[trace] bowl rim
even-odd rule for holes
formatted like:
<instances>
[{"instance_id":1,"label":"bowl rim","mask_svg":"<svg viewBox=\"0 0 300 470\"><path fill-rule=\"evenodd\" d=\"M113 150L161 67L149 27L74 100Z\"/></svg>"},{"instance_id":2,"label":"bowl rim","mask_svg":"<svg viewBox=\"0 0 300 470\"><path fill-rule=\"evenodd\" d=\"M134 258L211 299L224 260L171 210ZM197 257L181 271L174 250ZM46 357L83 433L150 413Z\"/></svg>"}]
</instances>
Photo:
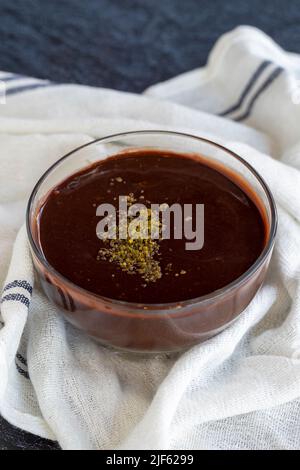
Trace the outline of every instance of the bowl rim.
<instances>
[{"instance_id":1,"label":"bowl rim","mask_svg":"<svg viewBox=\"0 0 300 470\"><path fill-rule=\"evenodd\" d=\"M85 297L95 301L132 309L145 313L149 310L153 314L155 310L164 311L181 307L193 306L199 303L207 303L213 300L216 300L241 286L256 273L266 260L273 248L277 230L278 220L276 204L273 196L267 184L257 171L243 158L233 151L222 145L209 139L191 134L175 131L149 129L151 130L141 130L116 133L95 139L87 143L75 148L61 157L44 172L35 185L28 200L26 212L26 228L30 246L39 261L47 272L61 280L62 284L67 286ZM108 141L113 139L137 135L152 135L155 134L168 135L197 140L208 144L220 149L230 155L244 165L252 174L260 184L267 198L270 210L270 223L268 240L264 248L259 256L253 264L241 275L230 283L221 288L204 295L180 301L161 303L143 303L124 301L111 298L99 295L85 289L77 285L65 277L49 263L34 238L30 225L33 204L38 191L50 173L60 164L69 157L84 148L102 142Z\"/></svg>"}]
</instances>

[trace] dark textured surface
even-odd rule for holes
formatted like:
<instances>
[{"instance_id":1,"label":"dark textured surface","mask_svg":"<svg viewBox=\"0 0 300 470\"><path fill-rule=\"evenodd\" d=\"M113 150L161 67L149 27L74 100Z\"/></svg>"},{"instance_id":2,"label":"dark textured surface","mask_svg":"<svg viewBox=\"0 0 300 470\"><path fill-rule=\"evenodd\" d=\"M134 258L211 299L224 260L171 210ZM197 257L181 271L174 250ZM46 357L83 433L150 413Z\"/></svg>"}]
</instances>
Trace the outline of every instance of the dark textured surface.
<instances>
[{"instance_id":1,"label":"dark textured surface","mask_svg":"<svg viewBox=\"0 0 300 470\"><path fill-rule=\"evenodd\" d=\"M0 416L0 450L28 450L26 449L35 450L58 450L59 448L57 444L51 441L46 440L42 439L37 436L30 434L12 426Z\"/></svg>"},{"instance_id":2,"label":"dark textured surface","mask_svg":"<svg viewBox=\"0 0 300 470\"><path fill-rule=\"evenodd\" d=\"M220 35L240 24L247 24L257 26L270 35L283 47L294 52L300 52L300 0L247 0L86 0L0 0L0 69L61 82L72 82L138 92L150 85L196 67L205 64L209 50ZM0 417L0 449L44 449L57 446L13 428Z\"/></svg>"},{"instance_id":3,"label":"dark textured surface","mask_svg":"<svg viewBox=\"0 0 300 470\"><path fill-rule=\"evenodd\" d=\"M152 84L205 63L210 49L220 35L240 24L248 24L257 26L269 34L284 47L293 51L300 51L300 0L253 0L249 1L237 0L226 1L222 0L61 0L42 1L38 0L0 0L0 69L65 82L74 82L133 91L140 91Z\"/></svg>"}]
</instances>

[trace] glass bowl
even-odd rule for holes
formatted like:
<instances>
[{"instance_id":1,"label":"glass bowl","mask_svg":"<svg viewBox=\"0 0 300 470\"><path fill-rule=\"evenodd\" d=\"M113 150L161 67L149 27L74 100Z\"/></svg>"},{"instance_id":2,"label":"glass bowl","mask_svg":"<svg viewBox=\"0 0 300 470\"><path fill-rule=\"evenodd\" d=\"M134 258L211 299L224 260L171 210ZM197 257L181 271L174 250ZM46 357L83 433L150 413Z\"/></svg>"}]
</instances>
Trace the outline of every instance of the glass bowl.
<instances>
[{"instance_id":1,"label":"glass bowl","mask_svg":"<svg viewBox=\"0 0 300 470\"><path fill-rule=\"evenodd\" d=\"M262 284L265 277L274 245L277 223L276 207L272 196L265 182L255 170L239 156L222 146L207 139L175 132L157 131L137 131L113 135L99 139L77 148L60 159L46 171L37 183L28 202L27 215L27 230L34 266L42 287L49 300L56 305L68 321L105 345L119 349L140 352L172 352L188 348L217 334L234 321L249 304ZM116 300L96 295L72 283L53 268L44 256L39 241L37 217L41 205L53 187L71 175L95 162L124 151L139 149L158 149L187 154L204 156L208 164L229 177L234 174L234 182L240 181L241 185L251 187L251 191L262 210L267 223L267 241L261 254L250 268L236 280L222 288L207 295L185 301L161 304L140 304Z\"/></svg>"}]
</instances>

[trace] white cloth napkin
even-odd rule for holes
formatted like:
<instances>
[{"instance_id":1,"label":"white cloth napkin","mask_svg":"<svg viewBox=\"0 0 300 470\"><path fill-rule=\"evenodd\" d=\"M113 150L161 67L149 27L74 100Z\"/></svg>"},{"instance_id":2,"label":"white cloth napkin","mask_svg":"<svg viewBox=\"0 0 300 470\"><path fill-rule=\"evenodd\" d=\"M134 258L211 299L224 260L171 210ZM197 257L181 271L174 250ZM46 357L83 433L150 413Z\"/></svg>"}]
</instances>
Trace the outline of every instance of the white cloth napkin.
<instances>
[{"instance_id":1,"label":"white cloth napkin","mask_svg":"<svg viewBox=\"0 0 300 470\"><path fill-rule=\"evenodd\" d=\"M56 441L66 449L300 449L300 105L300 56L286 53L260 31L249 27L240 27L222 37L211 52L207 66L148 89L144 96L77 85L62 85L1 73L0 78L6 87L6 104L0 104L0 253L1 259L0 280L3 285L0 334L0 413L11 423L33 433ZM210 137L234 149L251 163L267 181L277 201L279 216L278 238L266 282L250 305L233 325L218 336L178 356L158 355L145 358L111 351L101 347L65 321L35 284L25 230L21 229L13 246L17 233L23 222L26 201L37 178L60 156L79 145L98 137L126 130L162 128L179 130Z\"/></svg>"}]
</instances>

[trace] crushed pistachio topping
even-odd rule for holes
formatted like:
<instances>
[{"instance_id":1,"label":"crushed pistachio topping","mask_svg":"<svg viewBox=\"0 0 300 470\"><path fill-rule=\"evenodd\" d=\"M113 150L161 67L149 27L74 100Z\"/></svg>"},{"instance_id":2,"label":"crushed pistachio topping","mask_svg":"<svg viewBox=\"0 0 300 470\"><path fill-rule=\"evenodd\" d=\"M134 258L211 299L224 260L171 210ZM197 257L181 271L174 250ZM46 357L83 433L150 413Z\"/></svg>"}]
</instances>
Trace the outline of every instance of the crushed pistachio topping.
<instances>
[{"instance_id":1,"label":"crushed pistachio topping","mask_svg":"<svg viewBox=\"0 0 300 470\"><path fill-rule=\"evenodd\" d=\"M152 218L152 213L151 209L146 209L143 213L142 210L140 216L144 216L148 231L158 229L159 237L156 241L149 237L143 237L143 234L139 234L139 227L130 227L130 223L134 217L128 217L127 238L107 239L103 241L106 246L100 249L98 253L97 260L105 260L117 264L122 271L131 274L139 274L146 283L154 282L162 277L162 273L159 261L156 257L159 257L159 241L161 238L161 222ZM132 192L127 197L127 205L133 205L137 200ZM117 229L117 236L122 229L119 222ZM143 288L147 285L143 283Z\"/></svg>"},{"instance_id":2,"label":"crushed pistachio topping","mask_svg":"<svg viewBox=\"0 0 300 470\"><path fill-rule=\"evenodd\" d=\"M134 274L138 273L147 283L156 281L161 278L162 275L160 265L158 260L153 257L159 253L159 243L150 239L130 239L125 239L107 240L105 241L109 246L99 250L98 255L98 259L106 260L118 264L121 269L129 274Z\"/></svg>"}]
</instances>

